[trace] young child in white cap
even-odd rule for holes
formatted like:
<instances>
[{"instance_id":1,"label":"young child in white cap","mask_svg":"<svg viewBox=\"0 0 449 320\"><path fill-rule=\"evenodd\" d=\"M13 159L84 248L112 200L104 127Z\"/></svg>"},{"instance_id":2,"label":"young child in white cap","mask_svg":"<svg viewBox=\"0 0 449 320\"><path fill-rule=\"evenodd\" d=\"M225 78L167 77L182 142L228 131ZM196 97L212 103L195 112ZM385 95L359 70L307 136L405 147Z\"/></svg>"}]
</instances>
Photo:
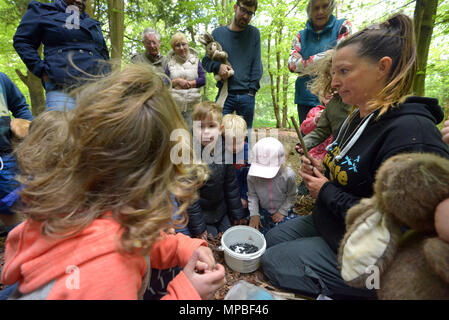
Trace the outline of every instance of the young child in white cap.
<instances>
[{"instance_id":1,"label":"young child in white cap","mask_svg":"<svg viewBox=\"0 0 449 320\"><path fill-rule=\"evenodd\" d=\"M256 228L264 234L270 229L276 225L296 217L296 215L293 211L293 207L296 200L297 193L295 175L294 171L289 167L285 165L285 152L282 143L278 140L272 137L260 139L254 146L251 155L251 166L248 173L248 206L250 213L250 226Z\"/></svg>"}]
</instances>

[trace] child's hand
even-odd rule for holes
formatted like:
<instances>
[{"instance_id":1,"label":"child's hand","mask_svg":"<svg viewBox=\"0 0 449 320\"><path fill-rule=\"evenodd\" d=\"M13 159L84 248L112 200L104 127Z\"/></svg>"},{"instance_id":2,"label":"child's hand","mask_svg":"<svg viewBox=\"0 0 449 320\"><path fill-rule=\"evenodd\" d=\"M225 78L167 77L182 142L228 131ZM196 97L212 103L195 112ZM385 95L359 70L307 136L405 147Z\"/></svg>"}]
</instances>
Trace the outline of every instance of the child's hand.
<instances>
[{"instance_id":1,"label":"child's hand","mask_svg":"<svg viewBox=\"0 0 449 320\"><path fill-rule=\"evenodd\" d=\"M183 271L186 276L192 284L202 299L213 299L215 291L222 287L226 283L225 276L225 271L224 267L220 264L216 264L213 270L205 269L203 273L198 273L198 264L203 253L201 248L207 248L205 247L201 247L195 250L186 266L184 267Z\"/></svg>"},{"instance_id":2,"label":"child's hand","mask_svg":"<svg viewBox=\"0 0 449 320\"><path fill-rule=\"evenodd\" d=\"M247 207L248 209L248 201L245 199L241 198L242 207L246 209Z\"/></svg>"},{"instance_id":3,"label":"child's hand","mask_svg":"<svg viewBox=\"0 0 449 320\"><path fill-rule=\"evenodd\" d=\"M255 215L250 217L250 221L249 226L254 228L258 230L259 230L259 226L262 227L262 226L261 222L260 217L259 215Z\"/></svg>"},{"instance_id":4,"label":"child's hand","mask_svg":"<svg viewBox=\"0 0 449 320\"><path fill-rule=\"evenodd\" d=\"M206 270L213 271L215 268L215 259L211 249L207 247L203 246L202 246L194 250L199 253L198 254L198 260L196 264L195 269L200 272L205 272Z\"/></svg>"},{"instance_id":5,"label":"child's hand","mask_svg":"<svg viewBox=\"0 0 449 320\"><path fill-rule=\"evenodd\" d=\"M283 220L285 216L278 211L271 216L271 217L274 223L278 223L282 221Z\"/></svg>"},{"instance_id":6,"label":"child's hand","mask_svg":"<svg viewBox=\"0 0 449 320\"><path fill-rule=\"evenodd\" d=\"M322 110L318 112L314 118L314 120L313 120L315 124L317 124L319 120L319 119L321 116L323 112L323 110Z\"/></svg>"},{"instance_id":7,"label":"child's hand","mask_svg":"<svg viewBox=\"0 0 449 320\"><path fill-rule=\"evenodd\" d=\"M208 240L208 234L206 229L204 232L200 234L195 236L197 238L202 239L206 241Z\"/></svg>"}]
</instances>

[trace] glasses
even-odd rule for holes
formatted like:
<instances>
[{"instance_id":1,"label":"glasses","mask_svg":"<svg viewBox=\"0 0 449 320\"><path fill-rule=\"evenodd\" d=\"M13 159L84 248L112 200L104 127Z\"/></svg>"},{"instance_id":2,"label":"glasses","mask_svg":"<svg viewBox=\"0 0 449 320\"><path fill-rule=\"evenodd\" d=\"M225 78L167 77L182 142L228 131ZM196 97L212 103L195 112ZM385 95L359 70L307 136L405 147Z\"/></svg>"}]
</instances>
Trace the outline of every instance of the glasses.
<instances>
[{"instance_id":1,"label":"glasses","mask_svg":"<svg viewBox=\"0 0 449 320\"><path fill-rule=\"evenodd\" d=\"M255 14L255 12L247 10L247 9L239 5L238 6L239 8L243 15L244 14L248 15L248 17L253 17Z\"/></svg>"}]
</instances>

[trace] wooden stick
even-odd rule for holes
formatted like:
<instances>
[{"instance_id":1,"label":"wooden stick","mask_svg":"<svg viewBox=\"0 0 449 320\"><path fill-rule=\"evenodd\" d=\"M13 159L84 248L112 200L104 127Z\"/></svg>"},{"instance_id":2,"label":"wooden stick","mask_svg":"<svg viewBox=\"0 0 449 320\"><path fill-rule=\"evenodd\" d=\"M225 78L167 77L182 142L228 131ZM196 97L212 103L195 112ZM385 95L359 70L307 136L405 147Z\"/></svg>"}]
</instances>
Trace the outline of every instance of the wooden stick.
<instances>
[{"instance_id":1,"label":"wooden stick","mask_svg":"<svg viewBox=\"0 0 449 320\"><path fill-rule=\"evenodd\" d=\"M311 162L312 164L312 161L309 155L308 150L303 139L301 132L298 126L294 117L295 116L291 116L291 120L295 129L297 134L300 141L301 146L304 152L304 154Z\"/></svg>"}]
</instances>

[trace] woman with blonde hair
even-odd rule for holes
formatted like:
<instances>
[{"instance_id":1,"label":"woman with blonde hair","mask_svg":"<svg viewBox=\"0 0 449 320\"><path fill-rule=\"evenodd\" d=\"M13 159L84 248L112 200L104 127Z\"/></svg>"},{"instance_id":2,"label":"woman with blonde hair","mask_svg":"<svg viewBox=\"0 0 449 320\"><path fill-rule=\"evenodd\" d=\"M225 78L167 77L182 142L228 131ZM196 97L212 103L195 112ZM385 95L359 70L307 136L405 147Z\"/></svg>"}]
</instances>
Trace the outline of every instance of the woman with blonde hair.
<instances>
[{"instance_id":1,"label":"woman with blonde hair","mask_svg":"<svg viewBox=\"0 0 449 320\"><path fill-rule=\"evenodd\" d=\"M435 98L408 97L416 70L416 49L412 19L405 15L395 14L382 23L363 29L338 45L332 61L332 87L336 89L343 102L355 106L355 111L349 115L340 128L333 143L329 148L323 162L302 157L303 164L300 173L316 202L312 214L289 221L271 230L266 236L268 249L262 258L262 264L265 275L277 286L313 295L323 294L335 298L375 298L375 292L364 289L351 288L343 280L338 269L337 252L346 227L345 220L347 210L364 198L372 197L376 171L384 161L396 154L411 152L429 152L449 159L449 147L442 142L441 134L436 126L445 117Z\"/></svg>"},{"instance_id":2,"label":"woman with blonde hair","mask_svg":"<svg viewBox=\"0 0 449 320\"><path fill-rule=\"evenodd\" d=\"M206 81L205 73L202 65L199 59L198 54L194 49L189 47L189 44L184 34L178 31L171 37L170 44L172 48L167 55L167 66L165 72L172 81L172 94L183 117L190 129L192 128L192 115L193 107L201 101L201 97L200 88L205 85Z\"/></svg>"},{"instance_id":3,"label":"woman with blonde hair","mask_svg":"<svg viewBox=\"0 0 449 320\"><path fill-rule=\"evenodd\" d=\"M67 152L61 152L60 159L54 167L35 176L32 169L18 180L25 185L21 194L23 206L19 211L28 219L13 230L7 240L2 282L8 285L19 281L18 289L12 294L12 298L63 299L136 299L142 296L149 278L150 262L152 268L167 269L178 264L185 269L168 285L167 299L190 299L209 298L224 282L224 266L216 265L212 253L204 240L188 238L182 234L168 235L162 231L168 228L175 210L173 198L180 199L183 203L175 214L185 217L185 210L206 178L207 171L203 165L176 165L170 159L170 150L178 142L170 140L171 131L186 127L168 90L149 65L131 64L98 81L85 86L77 92L78 105L68 123L68 136L73 141Z\"/></svg>"}]
</instances>

